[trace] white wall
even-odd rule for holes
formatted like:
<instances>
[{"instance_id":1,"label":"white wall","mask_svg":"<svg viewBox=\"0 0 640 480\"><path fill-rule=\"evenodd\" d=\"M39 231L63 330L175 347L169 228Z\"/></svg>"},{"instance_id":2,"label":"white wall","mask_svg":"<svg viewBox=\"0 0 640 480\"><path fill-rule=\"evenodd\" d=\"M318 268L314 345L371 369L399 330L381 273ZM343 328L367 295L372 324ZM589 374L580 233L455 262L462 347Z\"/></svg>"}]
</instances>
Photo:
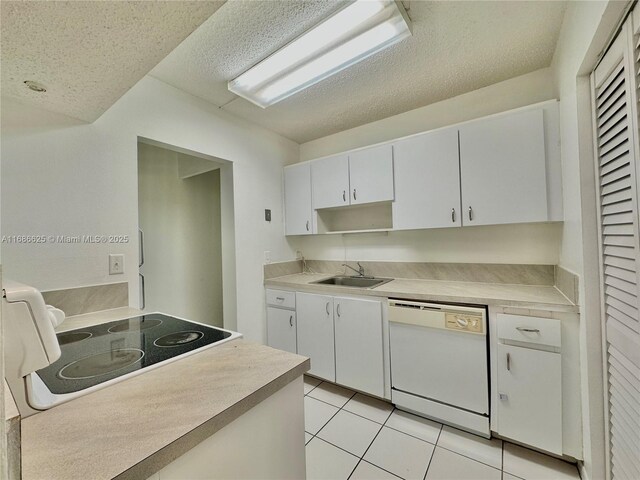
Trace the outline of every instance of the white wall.
<instances>
[{"instance_id":1,"label":"white wall","mask_svg":"<svg viewBox=\"0 0 640 480\"><path fill-rule=\"evenodd\" d=\"M129 281L131 303L135 306L138 298L137 241L137 146L138 136L233 162L237 299L238 330L253 340L264 341L264 298L262 282L263 251L270 250L274 259L293 258L293 252L283 237L282 204L282 165L298 160L298 145L276 134L225 113L216 107L150 77L145 77L93 124L86 124L6 99L2 99L2 234L76 235L81 234L127 234L133 239L129 244L86 244L2 245L5 278L13 278L44 290L113 282L114 277L108 275L107 253L125 253L125 279ZM272 208L272 223L264 222L264 208ZM224 174L221 181L228 181L231 176Z\"/></svg>"},{"instance_id":2,"label":"white wall","mask_svg":"<svg viewBox=\"0 0 640 480\"><path fill-rule=\"evenodd\" d=\"M144 233L144 264L141 269L145 279L145 310L149 312L158 311L212 325L223 327L222 257L221 232L220 172L216 163L146 144L140 143L138 147L138 198L139 224ZM195 174L186 178L180 178L186 172Z\"/></svg>"},{"instance_id":3,"label":"white wall","mask_svg":"<svg viewBox=\"0 0 640 480\"><path fill-rule=\"evenodd\" d=\"M310 259L446 262L558 264L562 228L560 224L530 224L525 225L456 228L402 232L390 232L387 236L376 234L367 235L297 237L289 239L290 244ZM307 160L481 117L555 98L552 71L546 68L443 101L309 142L300 146L301 161Z\"/></svg>"}]
</instances>

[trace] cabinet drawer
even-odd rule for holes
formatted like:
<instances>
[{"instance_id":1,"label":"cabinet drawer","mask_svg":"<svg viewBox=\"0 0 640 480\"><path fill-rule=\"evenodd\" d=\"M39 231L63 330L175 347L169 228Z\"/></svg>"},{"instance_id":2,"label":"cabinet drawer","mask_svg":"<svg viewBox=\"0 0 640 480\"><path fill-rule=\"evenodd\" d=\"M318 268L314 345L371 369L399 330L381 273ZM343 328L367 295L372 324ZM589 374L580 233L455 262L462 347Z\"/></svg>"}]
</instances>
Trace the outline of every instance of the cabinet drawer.
<instances>
[{"instance_id":1,"label":"cabinet drawer","mask_svg":"<svg viewBox=\"0 0 640 480\"><path fill-rule=\"evenodd\" d=\"M266 292L266 301L267 305L268 305L286 308L295 309L295 292L290 291L286 291L267 289Z\"/></svg>"},{"instance_id":2,"label":"cabinet drawer","mask_svg":"<svg viewBox=\"0 0 640 480\"><path fill-rule=\"evenodd\" d=\"M535 344L557 347L561 347L561 324L559 320L537 317L506 314L497 314L498 336L499 339L511 340Z\"/></svg>"}]
</instances>

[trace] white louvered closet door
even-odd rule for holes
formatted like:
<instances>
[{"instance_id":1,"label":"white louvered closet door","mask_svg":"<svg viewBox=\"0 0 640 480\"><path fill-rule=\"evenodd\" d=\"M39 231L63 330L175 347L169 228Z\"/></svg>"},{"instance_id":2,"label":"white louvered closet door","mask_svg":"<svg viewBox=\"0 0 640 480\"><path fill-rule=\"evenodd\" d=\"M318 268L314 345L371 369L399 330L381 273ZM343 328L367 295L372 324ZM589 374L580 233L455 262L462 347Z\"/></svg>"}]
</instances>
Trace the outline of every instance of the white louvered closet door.
<instances>
[{"instance_id":1,"label":"white louvered closet door","mask_svg":"<svg viewBox=\"0 0 640 480\"><path fill-rule=\"evenodd\" d=\"M638 208L638 171L640 167L638 139L638 56L640 52L638 35L634 34L632 17L630 15L618 36L592 75L598 192L599 196L598 212L600 245L602 306L607 421L609 478L616 480L640 480L640 323L639 319L640 277L640 238Z\"/></svg>"}]
</instances>

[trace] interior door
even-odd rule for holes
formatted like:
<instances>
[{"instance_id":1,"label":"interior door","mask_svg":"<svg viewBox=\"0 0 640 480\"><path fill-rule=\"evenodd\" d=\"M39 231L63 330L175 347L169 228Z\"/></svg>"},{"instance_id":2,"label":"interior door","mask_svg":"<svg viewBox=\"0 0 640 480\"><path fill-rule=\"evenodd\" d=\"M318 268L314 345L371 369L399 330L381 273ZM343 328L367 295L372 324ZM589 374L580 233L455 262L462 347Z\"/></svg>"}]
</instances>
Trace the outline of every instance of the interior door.
<instances>
[{"instance_id":1,"label":"interior door","mask_svg":"<svg viewBox=\"0 0 640 480\"><path fill-rule=\"evenodd\" d=\"M460 158L463 225L481 225L538 222L548 221L545 144L543 109L536 109L496 117L470 123L460 127Z\"/></svg>"},{"instance_id":2,"label":"interior door","mask_svg":"<svg viewBox=\"0 0 640 480\"><path fill-rule=\"evenodd\" d=\"M395 230L450 227L458 227L462 225L460 191L460 179L458 141L458 128L453 128L415 136L393 144L395 189L395 200L393 204L393 226Z\"/></svg>"},{"instance_id":3,"label":"interior door","mask_svg":"<svg viewBox=\"0 0 640 480\"><path fill-rule=\"evenodd\" d=\"M312 185L313 209L318 209L336 207L350 204L349 168L349 159L348 155L338 155L322 159L313 162L311 167L312 171Z\"/></svg>"},{"instance_id":4,"label":"interior door","mask_svg":"<svg viewBox=\"0 0 640 480\"><path fill-rule=\"evenodd\" d=\"M311 367L309 373L330 381L335 382L335 356L333 306L333 298L330 296L302 293L297 292L296 297L297 329L297 338L298 354L309 357L311 361Z\"/></svg>"},{"instance_id":5,"label":"interior door","mask_svg":"<svg viewBox=\"0 0 640 480\"><path fill-rule=\"evenodd\" d=\"M336 382L380 397L384 397L383 335L382 330L382 303L378 300L367 300L339 297L334 297L335 348L336 368Z\"/></svg>"},{"instance_id":6,"label":"interior door","mask_svg":"<svg viewBox=\"0 0 640 480\"><path fill-rule=\"evenodd\" d=\"M598 218L601 285L601 316L603 323L603 344L605 367L606 420L608 475L611 479L637 478L640 471L640 324L639 300L640 244L638 184L640 180L638 125L638 67L640 14L636 6L632 16L628 17L617 37L592 75L595 141L596 147L596 175L598 199Z\"/></svg>"},{"instance_id":7,"label":"interior door","mask_svg":"<svg viewBox=\"0 0 640 480\"><path fill-rule=\"evenodd\" d=\"M383 145L354 152L349 155L351 205L387 201L394 200L393 165L392 145Z\"/></svg>"},{"instance_id":8,"label":"interior door","mask_svg":"<svg viewBox=\"0 0 640 480\"><path fill-rule=\"evenodd\" d=\"M285 209L285 235L305 235L312 234L312 207L311 184L311 171L309 162L302 164L290 166L284 168L284 187Z\"/></svg>"}]
</instances>

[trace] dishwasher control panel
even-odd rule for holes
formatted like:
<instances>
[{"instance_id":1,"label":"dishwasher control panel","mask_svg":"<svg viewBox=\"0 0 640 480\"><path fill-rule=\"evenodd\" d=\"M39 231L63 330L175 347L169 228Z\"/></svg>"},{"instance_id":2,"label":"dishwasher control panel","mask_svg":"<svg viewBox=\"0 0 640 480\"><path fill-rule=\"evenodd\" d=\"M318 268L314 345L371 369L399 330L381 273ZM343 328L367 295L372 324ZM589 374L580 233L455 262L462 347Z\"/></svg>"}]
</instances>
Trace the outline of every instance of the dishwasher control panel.
<instances>
[{"instance_id":1,"label":"dishwasher control panel","mask_svg":"<svg viewBox=\"0 0 640 480\"><path fill-rule=\"evenodd\" d=\"M447 312L445 316L445 327L449 329L469 332L472 333L484 333L482 316L472 314L454 313Z\"/></svg>"}]
</instances>

